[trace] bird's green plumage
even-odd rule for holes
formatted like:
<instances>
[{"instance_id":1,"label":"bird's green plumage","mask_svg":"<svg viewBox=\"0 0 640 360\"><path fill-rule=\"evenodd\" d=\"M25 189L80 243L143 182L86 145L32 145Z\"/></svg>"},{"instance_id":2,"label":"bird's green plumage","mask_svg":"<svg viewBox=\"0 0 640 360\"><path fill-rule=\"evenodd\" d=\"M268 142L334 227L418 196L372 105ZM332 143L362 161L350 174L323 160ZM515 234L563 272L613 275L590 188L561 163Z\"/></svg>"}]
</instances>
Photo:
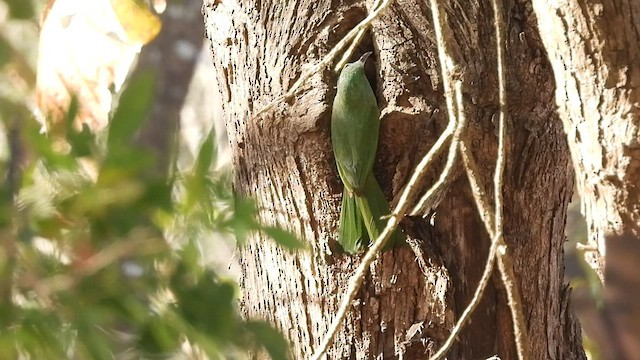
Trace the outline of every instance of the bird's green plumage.
<instances>
[{"instance_id":1,"label":"bird's green plumage","mask_svg":"<svg viewBox=\"0 0 640 360\"><path fill-rule=\"evenodd\" d=\"M338 79L337 92L333 105L331 127L331 136L333 149L340 177L344 185L343 199L340 220L338 241L346 252L354 253L362 249L371 239L375 239L384 228L385 223L381 218L389 213L389 205L372 172L378 143L379 129L379 112L375 95L365 75L364 64L369 53L366 53L360 60L345 66ZM403 240L401 232L397 230L389 241L392 245Z\"/></svg>"}]
</instances>

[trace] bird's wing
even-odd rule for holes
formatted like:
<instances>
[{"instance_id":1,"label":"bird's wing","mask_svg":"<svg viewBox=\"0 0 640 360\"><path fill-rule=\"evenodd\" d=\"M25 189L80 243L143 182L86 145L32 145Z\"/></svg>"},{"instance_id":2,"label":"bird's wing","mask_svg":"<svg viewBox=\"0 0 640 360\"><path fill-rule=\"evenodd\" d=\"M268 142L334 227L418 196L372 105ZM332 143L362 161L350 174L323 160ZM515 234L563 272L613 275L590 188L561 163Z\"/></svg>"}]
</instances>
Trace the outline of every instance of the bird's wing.
<instances>
[{"instance_id":1,"label":"bird's wing","mask_svg":"<svg viewBox=\"0 0 640 360\"><path fill-rule=\"evenodd\" d=\"M349 110L345 117L333 122L334 126L338 125L342 129L339 133L335 135L334 144L334 150L341 178L349 190L358 193L365 185L367 178L372 170L376 154L378 141L379 123L377 106L354 106L354 109Z\"/></svg>"}]
</instances>

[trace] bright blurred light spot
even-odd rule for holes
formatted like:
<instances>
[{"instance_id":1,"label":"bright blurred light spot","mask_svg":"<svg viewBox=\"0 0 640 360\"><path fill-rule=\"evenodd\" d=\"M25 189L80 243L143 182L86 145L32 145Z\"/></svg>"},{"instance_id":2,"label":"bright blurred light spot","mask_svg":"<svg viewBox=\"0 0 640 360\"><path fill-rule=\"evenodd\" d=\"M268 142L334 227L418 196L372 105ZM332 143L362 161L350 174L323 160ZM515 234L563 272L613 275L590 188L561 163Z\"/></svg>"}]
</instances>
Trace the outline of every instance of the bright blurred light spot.
<instances>
[{"instance_id":1,"label":"bright blurred light spot","mask_svg":"<svg viewBox=\"0 0 640 360\"><path fill-rule=\"evenodd\" d=\"M138 278L144 275L144 270L142 266L135 262L130 260L128 260L123 262L122 261L121 268L124 276L131 278Z\"/></svg>"},{"instance_id":2,"label":"bright blurred light spot","mask_svg":"<svg viewBox=\"0 0 640 360\"><path fill-rule=\"evenodd\" d=\"M142 44L128 42L128 38L112 8L110 0L57 0L50 9L41 29L37 75L36 94L38 105L42 113L49 118L49 123L60 123L73 92L78 97L81 107L78 116L77 123L87 123L92 130L96 131L102 129L107 125L109 112L112 105L112 91L118 91L122 85L136 56L139 52Z\"/></svg>"}]
</instances>

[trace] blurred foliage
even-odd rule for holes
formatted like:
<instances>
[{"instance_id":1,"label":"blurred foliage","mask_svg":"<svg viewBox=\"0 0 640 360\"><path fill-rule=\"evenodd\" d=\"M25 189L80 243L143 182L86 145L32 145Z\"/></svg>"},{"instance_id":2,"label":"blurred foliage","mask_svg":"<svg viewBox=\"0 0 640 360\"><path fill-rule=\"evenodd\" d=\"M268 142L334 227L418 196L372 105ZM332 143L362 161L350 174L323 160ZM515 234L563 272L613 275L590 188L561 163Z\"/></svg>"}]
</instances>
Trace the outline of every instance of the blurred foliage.
<instances>
[{"instance_id":1,"label":"blurred foliage","mask_svg":"<svg viewBox=\"0 0 640 360\"><path fill-rule=\"evenodd\" d=\"M16 19L26 20L34 18L35 13L34 10L34 3L30 0L3 0L8 5L10 17Z\"/></svg>"},{"instance_id":2,"label":"blurred foliage","mask_svg":"<svg viewBox=\"0 0 640 360\"><path fill-rule=\"evenodd\" d=\"M145 149L136 144L136 132L149 114L156 84L152 73L144 73L130 81L122 93L105 134L94 134L86 127L74 126L79 103L73 99L68 109L65 123L45 135L30 113L27 98L0 96L0 115L5 140L0 151L0 220L0 359L94 359L169 358L182 352L204 354L211 359L240 357L248 351L265 352L275 359L287 359L288 345L279 333L263 322L242 319L236 306L239 291L236 284L205 265L199 248L205 235L217 242L216 234L232 234L241 243L252 232L261 231L285 247L296 249L303 246L291 233L258 224L256 207L251 200L234 196L227 173L214 173L216 148L213 133L206 137L192 167L167 178L154 175L153 160ZM5 2L11 7L11 15L19 19L33 17L33 9L23 0ZM13 47L0 45L0 59L7 63L13 61Z\"/></svg>"}]
</instances>

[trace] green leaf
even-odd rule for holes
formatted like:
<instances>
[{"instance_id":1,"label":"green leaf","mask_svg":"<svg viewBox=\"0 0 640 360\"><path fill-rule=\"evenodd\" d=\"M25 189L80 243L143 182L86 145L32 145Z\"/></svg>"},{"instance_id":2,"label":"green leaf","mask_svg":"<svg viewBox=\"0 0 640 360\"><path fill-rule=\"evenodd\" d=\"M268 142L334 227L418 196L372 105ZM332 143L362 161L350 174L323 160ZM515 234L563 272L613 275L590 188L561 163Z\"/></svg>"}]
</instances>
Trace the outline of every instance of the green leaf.
<instances>
[{"instance_id":1,"label":"green leaf","mask_svg":"<svg viewBox=\"0 0 640 360\"><path fill-rule=\"evenodd\" d=\"M176 299L176 312L195 329L201 333L217 339L224 343L232 341L236 335L238 325L240 320L234 307L234 301L236 297L236 287L230 282L217 279L213 273L209 271L200 276L195 282L184 267L171 279L171 289Z\"/></svg>"},{"instance_id":2,"label":"green leaf","mask_svg":"<svg viewBox=\"0 0 640 360\"><path fill-rule=\"evenodd\" d=\"M252 334L257 343L263 347L272 359L277 360L284 360L289 359L289 351L288 344L284 337L276 330L266 323L261 321L251 321L246 324L247 330Z\"/></svg>"},{"instance_id":3,"label":"green leaf","mask_svg":"<svg viewBox=\"0 0 640 360\"><path fill-rule=\"evenodd\" d=\"M82 131L72 133L68 138L70 144L72 148L74 154L79 157L83 157L90 156L92 152L95 142L95 135L91 131L89 127L86 123L82 123Z\"/></svg>"},{"instance_id":4,"label":"green leaf","mask_svg":"<svg viewBox=\"0 0 640 360\"><path fill-rule=\"evenodd\" d=\"M24 309L19 312L20 322L20 326L15 329L15 333L16 345L22 348L34 358L43 359L58 359L65 357L65 347L69 345L65 336L69 333L63 330L65 325L61 324L56 314L47 312L40 309Z\"/></svg>"},{"instance_id":5,"label":"green leaf","mask_svg":"<svg viewBox=\"0 0 640 360\"><path fill-rule=\"evenodd\" d=\"M21 119L23 118L27 118L31 116L31 112L25 104L16 101L5 97L0 97L0 112L4 118L5 126L10 125L10 121L17 117ZM0 46L0 58L2 55L1 44ZM0 60L0 65L2 64Z\"/></svg>"},{"instance_id":6,"label":"green leaf","mask_svg":"<svg viewBox=\"0 0 640 360\"><path fill-rule=\"evenodd\" d=\"M98 179L98 183L107 184L112 184L117 183L126 178L134 178L142 180L140 175L142 175L153 166L153 158L150 153L143 150L137 149L124 145L120 145L109 149L108 155L102 164Z\"/></svg>"},{"instance_id":7,"label":"green leaf","mask_svg":"<svg viewBox=\"0 0 640 360\"><path fill-rule=\"evenodd\" d=\"M91 155L96 141L95 136L91 131L89 127L86 123L82 123L82 128L80 132L76 131L74 126L79 108L78 100L76 96L72 96L72 97L69 107L65 116L65 122L66 138L71 148L73 154L78 157L85 157Z\"/></svg>"},{"instance_id":8,"label":"green leaf","mask_svg":"<svg viewBox=\"0 0 640 360\"><path fill-rule=\"evenodd\" d=\"M172 352L178 349L180 345L181 335L167 320L157 315L153 315L148 323L143 328L138 343L144 352L154 355Z\"/></svg>"},{"instance_id":9,"label":"green leaf","mask_svg":"<svg viewBox=\"0 0 640 360\"><path fill-rule=\"evenodd\" d=\"M30 148L43 162L49 169L64 170L73 170L77 169L77 163L74 157L57 150L52 139L45 134L41 133L39 124L34 121L30 121L24 129L27 144Z\"/></svg>"},{"instance_id":10,"label":"green leaf","mask_svg":"<svg viewBox=\"0 0 640 360\"><path fill-rule=\"evenodd\" d=\"M12 200L13 194L7 183L3 183L0 187L0 228L9 228L12 220L13 215L13 202ZM0 268L2 264L2 260L0 260Z\"/></svg>"},{"instance_id":11,"label":"green leaf","mask_svg":"<svg viewBox=\"0 0 640 360\"><path fill-rule=\"evenodd\" d=\"M4 37L0 36L0 67L2 67L8 63L13 59L13 48Z\"/></svg>"},{"instance_id":12,"label":"green leaf","mask_svg":"<svg viewBox=\"0 0 640 360\"><path fill-rule=\"evenodd\" d=\"M79 108L79 104L77 96L75 94L71 94L71 99L64 118L64 122L66 127L67 133L72 133L75 120L78 114Z\"/></svg>"},{"instance_id":13,"label":"green leaf","mask_svg":"<svg viewBox=\"0 0 640 360\"><path fill-rule=\"evenodd\" d=\"M286 230L276 227L262 227L261 230L270 237L276 241L276 243L289 249L301 249L306 248L306 245L302 242L292 233Z\"/></svg>"},{"instance_id":14,"label":"green leaf","mask_svg":"<svg viewBox=\"0 0 640 360\"><path fill-rule=\"evenodd\" d=\"M197 245L196 241L189 241L177 252L181 260L181 264L184 268L186 270L196 276L201 276L205 269L200 265L201 258L201 254Z\"/></svg>"},{"instance_id":15,"label":"green leaf","mask_svg":"<svg viewBox=\"0 0 640 360\"><path fill-rule=\"evenodd\" d=\"M230 227L233 231L237 241L240 245L245 242L248 234L252 231L261 229L260 228L256 221L257 211L255 204L251 199L240 197L234 197L234 209L232 217L225 225Z\"/></svg>"},{"instance_id":16,"label":"green leaf","mask_svg":"<svg viewBox=\"0 0 640 360\"><path fill-rule=\"evenodd\" d=\"M212 128L202 144L195 162L195 174L197 178L203 178L207 176L214 162L216 150L216 146L214 136L215 136L213 128Z\"/></svg>"},{"instance_id":17,"label":"green leaf","mask_svg":"<svg viewBox=\"0 0 640 360\"><path fill-rule=\"evenodd\" d=\"M154 100L156 83L154 73L150 71L144 71L137 75L122 92L118 106L110 122L109 131L107 142L109 152L117 150L117 146L128 145L136 132L147 118Z\"/></svg>"},{"instance_id":18,"label":"green leaf","mask_svg":"<svg viewBox=\"0 0 640 360\"><path fill-rule=\"evenodd\" d=\"M89 323L89 319L83 319L78 329L78 339L85 357L97 360L111 360L114 358L108 342L108 338L98 331L94 324ZM85 313L91 310L90 308Z\"/></svg>"},{"instance_id":19,"label":"green leaf","mask_svg":"<svg viewBox=\"0 0 640 360\"><path fill-rule=\"evenodd\" d=\"M9 359L19 359L20 357L18 352L17 347L25 347L21 344L25 342L25 335L18 332L19 330L14 329L13 331L5 331L0 334L0 347L3 351L2 358ZM32 353L34 349L30 349L27 353Z\"/></svg>"},{"instance_id":20,"label":"green leaf","mask_svg":"<svg viewBox=\"0 0 640 360\"><path fill-rule=\"evenodd\" d=\"M127 36L132 42L146 44L155 38L161 30L162 24L160 17L149 8L148 1L140 0L111 0L111 4L123 30L125 31Z\"/></svg>"},{"instance_id":21,"label":"green leaf","mask_svg":"<svg viewBox=\"0 0 640 360\"><path fill-rule=\"evenodd\" d=\"M4 0L7 4L9 8L10 17L16 19L31 19L34 15L34 9L33 4L31 0Z\"/></svg>"}]
</instances>

